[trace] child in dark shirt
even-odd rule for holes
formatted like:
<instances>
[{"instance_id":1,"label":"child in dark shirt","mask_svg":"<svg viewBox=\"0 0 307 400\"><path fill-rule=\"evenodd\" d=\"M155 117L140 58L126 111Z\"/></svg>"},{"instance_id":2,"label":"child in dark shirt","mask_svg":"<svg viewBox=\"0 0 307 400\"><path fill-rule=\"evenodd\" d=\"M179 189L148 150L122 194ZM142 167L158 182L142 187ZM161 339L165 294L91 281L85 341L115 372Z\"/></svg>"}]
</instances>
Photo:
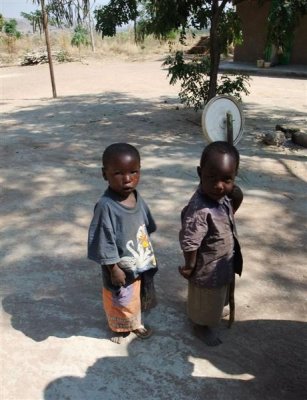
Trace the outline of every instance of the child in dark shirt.
<instances>
[{"instance_id":1,"label":"child in dark shirt","mask_svg":"<svg viewBox=\"0 0 307 400\"><path fill-rule=\"evenodd\" d=\"M140 156L138 150L130 144L124 143L115 143L106 148L102 157L103 168L102 173L109 186L95 206L93 219L90 225L88 240L88 257L102 266L103 286L103 305L112 334L111 341L119 343L132 332L142 339L148 338L151 334L151 329L141 324L141 310L147 310L155 305L153 277L157 270L157 265L149 235L156 230L156 225L147 205L142 198L136 188L140 178Z\"/></svg>"},{"instance_id":2,"label":"child in dark shirt","mask_svg":"<svg viewBox=\"0 0 307 400\"><path fill-rule=\"evenodd\" d=\"M242 257L236 233L234 218L234 213L240 205L243 198L242 192L234 183L239 165L239 154L235 147L226 142L219 141L209 144L204 150L201 157L200 165L197 169L200 180L200 185L181 214L182 226L179 237L185 260L185 265L178 268L181 275L189 280L188 289L188 315L194 324L194 331L197 336L204 340L207 345L214 346L222 343L214 329L218 324L222 316L223 308L227 303L229 292L229 286L234 283L234 276L235 272L241 275L242 269Z\"/></svg>"}]
</instances>

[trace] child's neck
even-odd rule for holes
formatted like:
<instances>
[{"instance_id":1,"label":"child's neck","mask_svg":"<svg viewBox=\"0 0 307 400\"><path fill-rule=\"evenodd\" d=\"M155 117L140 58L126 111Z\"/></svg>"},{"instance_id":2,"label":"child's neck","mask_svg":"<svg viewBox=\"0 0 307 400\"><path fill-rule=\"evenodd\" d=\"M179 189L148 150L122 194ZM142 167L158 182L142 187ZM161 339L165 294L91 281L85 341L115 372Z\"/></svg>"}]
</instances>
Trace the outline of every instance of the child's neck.
<instances>
[{"instance_id":1,"label":"child's neck","mask_svg":"<svg viewBox=\"0 0 307 400\"><path fill-rule=\"evenodd\" d=\"M119 202L124 205L130 208L134 208L136 204L136 197L135 192L133 192L129 194L129 196L125 199L123 199Z\"/></svg>"},{"instance_id":2,"label":"child's neck","mask_svg":"<svg viewBox=\"0 0 307 400\"><path fill-rule=\"evenodd\" d=\"M125 206L129 208L134 208L136 205L136 196L135 192L130 193L127 197L123 197L118 194L119 193L113 192L115 197L116 201Z\"/></svg>"}]
</instances>

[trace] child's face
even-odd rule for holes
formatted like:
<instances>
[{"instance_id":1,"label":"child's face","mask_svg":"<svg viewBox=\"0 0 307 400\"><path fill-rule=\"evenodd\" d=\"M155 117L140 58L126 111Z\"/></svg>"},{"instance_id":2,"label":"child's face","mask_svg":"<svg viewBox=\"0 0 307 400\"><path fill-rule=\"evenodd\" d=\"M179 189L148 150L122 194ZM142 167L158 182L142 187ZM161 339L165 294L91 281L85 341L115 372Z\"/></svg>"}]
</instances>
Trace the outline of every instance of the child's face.
<instances>
[{"instance_id":1,"label":"child's face","mask_svg":"<svg viewBox=\"0 0 307 400\"><path fill-rule=\"evenodd\" d=\"M134 156L128 153L126 154L113 155L112 160L109 160L106 166L102 170L103 175L104 179L108 181L110 188L121 196L121 198L126 199L133 192L137 185L139 181L140 177L140 163L138 159Z\"/></svg>"},{"instance_id":2,"label":"child's face","mask_svg":"<svg viewBox=\"0 0 307 400\"><path fill-rule=\"evenodd\" d=\"M198 174L200 178L200 182L203 193L210 198L217 201L219 200L232 191L236 174L236 161L230 154L213 153L202 168L198 167Z\"/></svg>"}]
</instances>

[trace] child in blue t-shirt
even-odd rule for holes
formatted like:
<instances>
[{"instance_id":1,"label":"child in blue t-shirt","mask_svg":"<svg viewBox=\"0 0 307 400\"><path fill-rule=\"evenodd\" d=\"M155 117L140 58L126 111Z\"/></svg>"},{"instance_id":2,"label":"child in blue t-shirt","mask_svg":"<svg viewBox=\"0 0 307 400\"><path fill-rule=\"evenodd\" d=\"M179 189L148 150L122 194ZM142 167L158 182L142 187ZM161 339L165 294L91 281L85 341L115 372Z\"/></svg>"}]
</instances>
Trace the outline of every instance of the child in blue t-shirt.
<instances>
[{"instance_id":1,"label":"child in blue t-shirt","mask_svg":"<svg viewBox=\"0 0 307 400\"><path fill-rule=\"evenodd\" d=\"M157 265L149 235L156 230L156 225L148 207L136 189L140 178L140 156L138 150L132 145L125 143L114 143L106 148L102 157L102 175L109 185L107 189L95 206L94 215L89 228L88 245L88 257L102 266L103 287L102 291L104 308L110 329L113 333L111 339L114 343L119 343L132 332L142 339L148 338L152 332L150 328L141 324L141 310L147 310L155 305L155 295L153 281L153 277L157 270Z\"/></svg>"}]
</instances>

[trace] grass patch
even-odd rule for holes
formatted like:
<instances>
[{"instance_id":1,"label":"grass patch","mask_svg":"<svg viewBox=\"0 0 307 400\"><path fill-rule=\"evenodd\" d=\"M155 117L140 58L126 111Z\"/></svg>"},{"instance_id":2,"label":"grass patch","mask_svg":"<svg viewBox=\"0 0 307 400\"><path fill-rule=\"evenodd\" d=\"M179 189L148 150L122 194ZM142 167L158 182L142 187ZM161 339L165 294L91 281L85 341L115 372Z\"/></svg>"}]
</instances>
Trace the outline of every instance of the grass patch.
<instances>
[{"instance_id":1,"label":"grass patch","mask_svg":"<svg viewBox=\"0 0 307 400\"><path fill-rule=\"evenodd\" d=\"M187 46L182 46L176 39L172 43L160 41L151 36L145 38L144 43L135 44L133 30L127 30L117 34L115 37L106 37L102 39L98 33L94 33L95 54L92 50L91 45L80 47L80 55L82 59L93 58L101 59L114 57L129 60L138 60L154 58L160 55L163 56L167 55L169 51L186 50L196 42L199 38L190 36L187 40ZM0 66L11 65L20 65L27 53L34 53L46 48L44 33L40 37L39 33L22 35L20 39L10 40L1 32L0 41ZM73 31L68 29L59 29L50 33L51 48L53 52L67 55L67 59L79 59L79 49L71 45L71 40L73 35Z\"/></svg>"}]
</instances>

